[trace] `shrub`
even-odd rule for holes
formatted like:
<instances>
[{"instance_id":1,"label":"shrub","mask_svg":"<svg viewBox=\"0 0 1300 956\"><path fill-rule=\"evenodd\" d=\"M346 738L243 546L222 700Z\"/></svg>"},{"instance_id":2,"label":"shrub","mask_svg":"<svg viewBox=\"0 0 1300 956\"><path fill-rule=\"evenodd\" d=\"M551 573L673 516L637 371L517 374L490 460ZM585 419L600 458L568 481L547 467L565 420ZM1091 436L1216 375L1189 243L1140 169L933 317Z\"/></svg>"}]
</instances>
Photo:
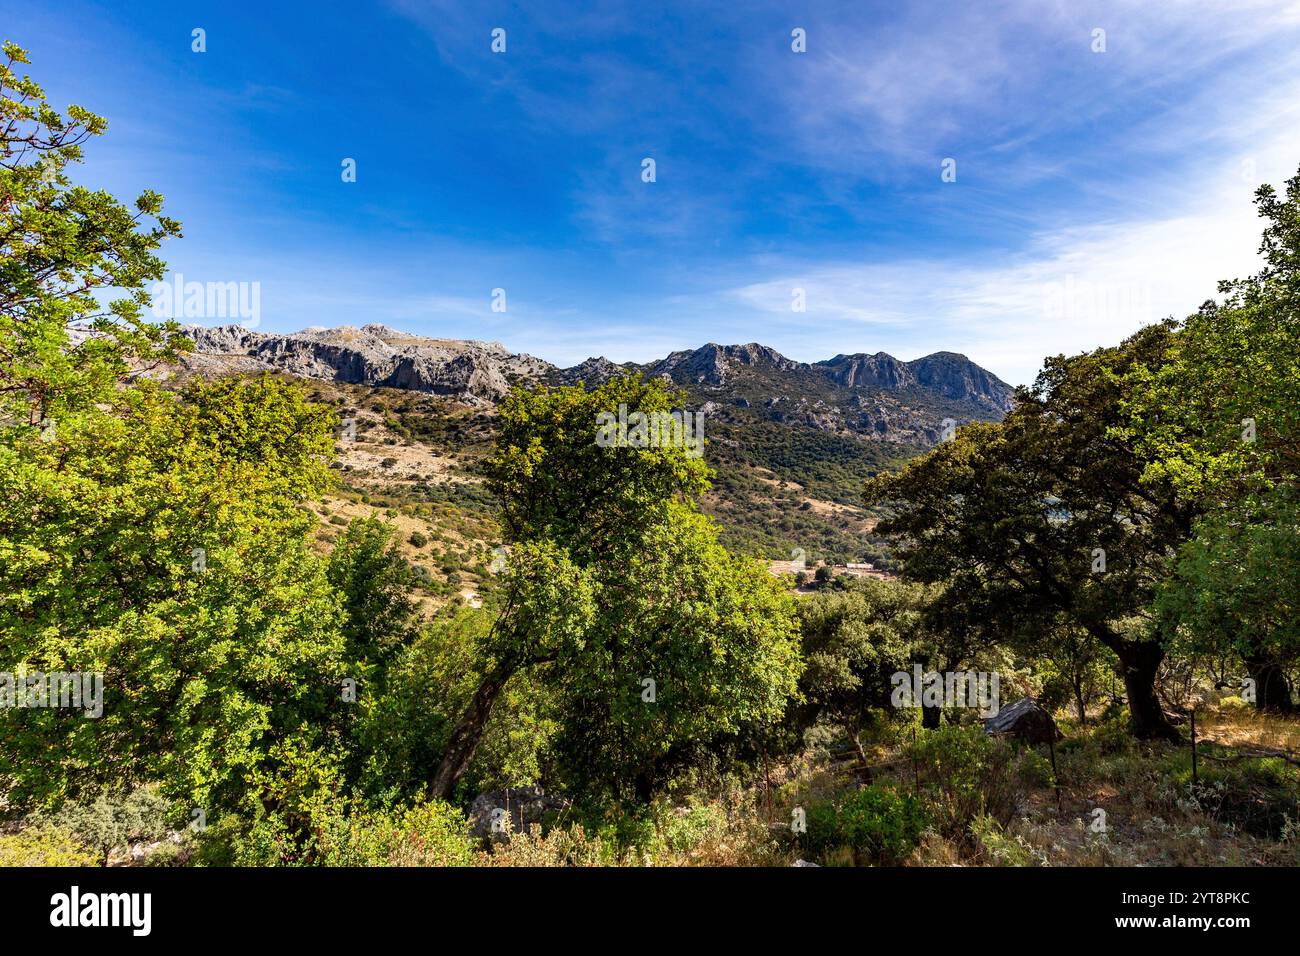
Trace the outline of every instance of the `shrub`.
<instances>
[{"instance_id":1,"label":"shrub","mask_svg":"<svg viewBox=\"0 0 1300 956\"><path fill-rule=\"evenodd\" d=\"M969 827L978 816L987 816L1004 826L1014 817L1025 789L1026 777L1033 774L1041 783L1043 759L1031 751L1024 752L1019 758L1007 742L986 735L980 726L948 726L922 732L917 739L915 753L920 789L937 827L945 836L969 840Z\"/></svg>"},{"instance_id":2,"label":"shrub","mask_svg":"<svg viewBox=\"0 0 1300 956\"><path fill-rule=\"evenodd\" d=\"M659 824L659 839L670 852L682 854L691 853L726 830L728 821L725 809L717 804L701 804L675 809L664 815Z\"/></svg>"},{"instance_id":3,"label":"shrub","mask_svg":"<svg viewBox=\"0 0 1300 956\"><path fill-rule=\"evenodd\" d=\"M1019 835L1012 835L994 819L986 815L980 815L973 820L969 829L981 859L990 865L1020 867L1046 865L1045 854Z\"/></svg>"},{"instance_id":4,"label":"shrub","mask_svg":"<svg viewBox=\"0 0 1300 956\"><path fill-rule=\"evenodd\" d=\"M192 861L195 866L236 866L245 867L300 866L306 863L306 855L294 838L290 828L279 814L260 815L251 821L237 814L227 813L197 835L195 854Z\"/></svg>"},{"instance_id":5,"label":"shrub","mask_svg":"<svg viewBox=\"0 0 1300 956\"><path fill-rule=\"evenodd\" d=\"M837 860L846 850L856 865L896 865L906 858L917 844L927 824L926 815L919 801L909 795L902 795L873 784L843 795L833 802L814 805L808 809L805 843L809 851L826 860Z\"/></svg>"},{"instance_id":6,"label":"shrub","mask_svg":"<svg viewBox=\"0 0 1300 956\"><path fill-rule=\"evenodd\" d=\"M1177 796L1176 805L1186 812L1198 812L1221 824L1228 825L1258 837L1277 840L1285 833L1289 815L1295 812L1297 787L1300 781L1294 768L1279 759L1262 759L1233 764L1204 763L1198 786L1190 781L1190 758L1180 753L1177 757L1179 766L1169 773L1169 780L1182 790ZM1226 749L1204 746L1203 757L1211 750L1227 753Z\"/></svg>"},{"instance_id":7,"label":"shrub","mask_svg":"<svg viewBox=\"0 0 1300 956\"><path fill-rule=\"evenodd\" d=\"M467 866L474 861L474 846L464 814L447 804L435 801L388 809L371 809L355 804L341 808L336 804L320 802L313 807L309 835L298 832L278 813L261 815L250 821L228 813L199 836L196 865L237 866Z\"/></svg>"},{"instance_id":8,"label":"shrub","mask_svg":"<svg viewBox=\"0 0 1300 956\"><path fill-rule=\"evenodd\" d=\"M423 533L417 530L412 532L408 538L409 543L416 548L424 548L428 543L428 537Z\"/></svg>"},{"instance_id":9,"label":"shrub","mask_svg":"<svg viewBox=\"0 0 1300 956\"><path fill-rule=\"evenodd\" d=\"M152 789L140 788L125 795L101 795L91 802L67 804L48 820L55 829L69 833L81 844L98 852L102 863L106 863L113 848L126 846L133 840L152 842L163 838L168 831L168 807L165 800Z\"/></svg>"},{"instance_id":10,"label":"shrub","mask_svg":"<svg viewBox=\"0 0 1300 956\"><path fill-rule=\"evenodd\" d=\"M40 822L11 834L0 834L0 867L85 867L98 865L103 859L75 839L69 831L47 822Z\"/></svg>"},{"instance_id":11,"label":"shrub","mask_svg":"<svg viewBox=\"0 0 1300 956\"><path fill-rule=\"evenodd\" d=\"M586 867L615 865L620 861L614 847L597 835L589 837L581 825L564 828L554 828L544 834L541 827L534 824L525 832L514 834L507 840L492 844L491 850L481 855L479 861L482 865L509 867L557 867L561 866Z\"/></svg>"},{"instance_id":12,"label":"shrub","mask_svg":"<svg viewBox=\"0 0 1300 956\"><path fill-rule=\"evenodd\" d=\"M439 800L390 811L357 811L348 816L338 815L324 821L318 832L319 864L327 866L413 866L438 867L470 865L474 859L474 845L465 816L461 811Z\"/></svg>"}]
</instances>

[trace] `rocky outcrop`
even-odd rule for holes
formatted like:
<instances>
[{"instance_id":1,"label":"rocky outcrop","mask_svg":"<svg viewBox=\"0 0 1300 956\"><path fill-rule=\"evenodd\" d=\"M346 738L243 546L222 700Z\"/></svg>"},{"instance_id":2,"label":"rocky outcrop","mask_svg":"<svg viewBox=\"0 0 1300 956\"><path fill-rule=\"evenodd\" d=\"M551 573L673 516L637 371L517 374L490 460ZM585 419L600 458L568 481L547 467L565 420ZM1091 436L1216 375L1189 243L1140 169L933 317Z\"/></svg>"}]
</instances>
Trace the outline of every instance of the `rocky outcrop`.
<instances>
[{"instance_id":1,"label":"rocky outcrop","mask_svg":"<svg viewBox=\"0 0 1300 956\"><path fill-rule=\"evenodd\" d=\"M361 328L312 329L290 334L260 333L235 325L212 328L190 327L185 333L195 341L194 351L184 357L184 364L196 371L253 371L265 368L310 378L397 388L448 396L469 403L492 403L505 396L515 379L535 380L553 371L552 365L529 355L509 353L501 344L468 340L435 339L405 334L381 325L367 325Z\"/></svg>"},{"instance_id":2,"label":"rocky outcrop","mask_svg":"<svg viewBox=\"0 0 1300 956\"><path fill-rule=\"evenodd\" d=\"M882 351L872 355L861 354L839 355L832 359L816 363L836 383L847 388L880 389L896 390L916 385L916 378L907 364Z\"/></svg>"},{"instance_id":3,"label":"rocky outcrop","mask_svg":"<svg viewBox=\"0 0 1300 956\"><path fill-rule=\"evenodd\" d=\"M995 716L985 721L985 732L991 735L1002 735L1032 743L1047 743L1063 739L1050 713L1031 698L1027 697L1001 708Z\"/></svg>"},{"instance_id":4,"label":"rocky outcrop","mask_svg":"<svg viewBox=\"0 0 1300 956\"><path fill-rule=\"evenodd\" d=\"M903 362L883 352L872 355L861 354L843 355L816 364L831 380L844 387L855 389L879 389L895 391L911 388L921 388L956 401L972 403L1000 413L1010 410L1013 388L961 354L947 352L939 352L908 362Z\"/></svg>"},{"instance_id":5,"label":"rocky outcrop","mask_svg":"<svg viewBox=\"0 0 1300 956\"><path fill-rule=\"evenodd\" d=\"M710 343L698 349L674 352L662 360L647 367L649 374L661 376L679 384L703 384L721 386L728 384L738 366L758 367L779 371L792 371L802 364L787 358L769 347L754 343L726 346Z\"/></svg>"},{"instance_id":6,"label":"rocky outcrop","mask_svg":"<svg viewBox=\"0 0 1300 956\"><path fill-rule=\"evenodd\" d=\"M1003 412L1010 409L1013 389L1008 385L963 355L949 352L938 352L907 363L907 367L915 378L916 383L922 387L952 399L983 404Z\"/></svg>"},{"instance_id":7,"label":"rocky outcrop","mask_svg":"<svg viewBox=\"0 0 1300 956\"><path fill-rule=\"evenodd\" d=\"M362 327L314 328L287 334L262 333L236 325L186 328L196 347L182 361L192 371L216 374L273 370L316 379L427 392L477 406L496 404L516 382L597 387L628 371L661 377L688 391L696 405L715 400L714 415L739 415L875 441L934 444L945 417L961 422L1000 418L1010 406L1012 388L962 355L944 351L905 363L884 352L845 354L814 364L799 363L760 343L724 346L712 343L643 365L593 358L563 370L531 355L510 352L500 343L415 336L373 323Z\"/></svg>"},{"instance_id":8,"label":"rocky outcrop","mask_svg":"<svg viewBox=\"0 0 1300 956\"><path fill-rule=\"evenodd\" d=\"M576 366L555 372L555 377L558 382L565 385L572 385L582 382L590 388L601 386L612 378L625 373L634 366L621 365L602 356L588 359Z\"/></svg>"},{"instance_id":9,"label":"rocky outcrop","mask_svg":"<svg viewBox=\"0 0 1300 956\"><path fill-rule=\"evenodd\" d=\"M513 833L524 833L531 824L541 823L547 813L567 808L569 801L546 794L539 788L531 786L484 792L475 797L469 808L471 834L480 838L501 838Z\"/></svg>"}]
</instances>

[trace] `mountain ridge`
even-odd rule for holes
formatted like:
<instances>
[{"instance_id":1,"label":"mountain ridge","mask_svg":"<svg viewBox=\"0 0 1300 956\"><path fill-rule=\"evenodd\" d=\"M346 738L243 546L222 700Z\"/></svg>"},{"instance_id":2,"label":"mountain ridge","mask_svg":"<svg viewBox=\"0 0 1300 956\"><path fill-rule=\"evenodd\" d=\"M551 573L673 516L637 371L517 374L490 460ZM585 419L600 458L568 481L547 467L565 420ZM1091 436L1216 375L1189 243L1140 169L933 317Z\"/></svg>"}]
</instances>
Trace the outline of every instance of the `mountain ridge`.
<instances>
[{"instance_id":1,"label":"mountain ridge","mask_svg":"<svg viewBox=\"0 0 1300 956\"><path fill-rule=\"evenodd\" d=\"M526 353L514 353L498 342L417 336L376 323L359 327L311 328L292 333L263 333L236 325L184 328L196 347L182 359L190 371L219 374L276 370L307 378L409 390L439 395L471 405L495 405L515 383L586 383L594 386L628 370L662 377L710 402L746 410L757 396L779 421L788 410L777 406L804 401L814 428L828 425L825 413L818 419L818 404L836 409L842 429L875 437L889 437L889 406L902 396L921 406L945 401L966 407L950 409L959 420L998 418L1010 407L1013 388L960 353L941 351L906 362L884 352L843 354L815 363L798 362L761 343L722 345L713 341L693 349L682 349L650 363L616 363L601 355L565 369ZM869 427L860 420L865 409Z\"/></svg>"},{"instance_id":2,"label":"mountain ridge","mask_svg":"<svg viewBox=\"0 0 1300 956\"><path fill-rule=\"evenodd\" d=\"M889 561L887 544L874 536L874 516L861 505L862 483L873 475L897 468L939 442L950 424L1001 419L1012 399L1012 387L958 353L938 352L906 363L884 352L843 354L815 363L798 362L758 342L727 345L710 342L644 363L618 363L599 355L565 369L495 342L415 336L373 323L361 327L311 328L293 334L266 333L235 326L187 328L196 348L182 357L182 374L225 375L272 371L317 381L312 394L358 422L357 441L341 443L340 469L357 493L391 497L395 489L420 486L423 499L484 515L475 462L492 446L496 425L495 406L514 384L599 384L626 372L661 377L685 393L685 405L703 416L707 462L714 476L701 505L722 527L722 541L734 549L771 558L789 556L791 546L848 560Z\"/></svg>"}]
</instances>

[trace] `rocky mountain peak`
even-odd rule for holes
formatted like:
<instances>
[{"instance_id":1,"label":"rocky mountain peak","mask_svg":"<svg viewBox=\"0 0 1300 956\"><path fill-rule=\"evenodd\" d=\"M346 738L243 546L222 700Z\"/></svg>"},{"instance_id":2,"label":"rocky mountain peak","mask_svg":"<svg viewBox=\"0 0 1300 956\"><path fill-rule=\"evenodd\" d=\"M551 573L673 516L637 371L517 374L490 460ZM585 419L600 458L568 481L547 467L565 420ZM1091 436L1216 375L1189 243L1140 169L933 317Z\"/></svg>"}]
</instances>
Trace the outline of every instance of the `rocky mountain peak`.
<instances>
[{"instance_id":1,"label":"rocky mountain peak","mask_svg":"<svg viewBox=\"0 0 1300 956\"><path fill-rule=\"evenodd\" d=\"M553 370L550 364L529 355L509 353L500 343L430 338L407 334L377 323L359 328L348 326L327 329L315 328L288 334L259 333L236 325L216 327L188 327L184 332L196 341L194 351L185 356L182 363L193 370L213 373L276 370L310 378L407 389L449 396L468 403L492 403L505 396L514 378L536 379Z\"/></svg>"},{"instance_id":2,"label":"rocky mountain peak","mask_svg":"<svg viewBox=\"0 0 1300 956\"><path fill-rule=\"evenodd\" d=\"M952 399L979 402L1004 412L1011 407L1013 388L962 354L950 352L937 352L906 363L919 385Z\"/></svg>"},{"instance_id":3,"label":"rocky mountain peak","mask_svg":"<svg viewBox=\"0 0 1300 956\"><path fill-rule=\"evenodd\" d=\"M893 390L909 387L916 384L915 376L906 364L884 352L878 352L873 355L862 353L847 355L838 355L832 359L817 363L833 381L847 388L883 388Z\"/></svg>"},{"instance_id":4,"label":"rocky mountain peak","mask_svg":"<svg viewBox=\"0 0 1300 956\"><path fill-rule=\"evenodd\" d=\"M761 408L771 420L804 423L822 430L844 430L888 439L922 433L946 414L998 417L1009 407L1012 388L959 353L939 352L905 363L884 352L844 354L811 365L794 361L759 343L724 345L714 343L673 353L650 364L617 363L601 356L563 370L531 355L512 353L499 342L423 337L372 323L358 327L311 328L284 334L256 332L237 325L186 328L196 348L182 359L187 368L212 374L275 370L310 378L404 389L443 395L468 404L492 404L504 397L515 382L585 383L593 388L628 370L665 377L679 387L705 390L699 398L742 410Z\"/></svg>"},{"instance_id":5,"label":"rocky mountain peak","mask_svg":"<svg viewBox=\"0 0 1300 956\"><path fill-rule=\"evenodd\" d=\"M772 348L756 343L723 346L716 343L709 343L697 349L673 352L663 360L651 366L649 373L666 377L679 384L705 384L719 386L728 384L738 366L773 369L779 371L790 371L801 365L785 357Z\"/></svg>"}]
</instances>

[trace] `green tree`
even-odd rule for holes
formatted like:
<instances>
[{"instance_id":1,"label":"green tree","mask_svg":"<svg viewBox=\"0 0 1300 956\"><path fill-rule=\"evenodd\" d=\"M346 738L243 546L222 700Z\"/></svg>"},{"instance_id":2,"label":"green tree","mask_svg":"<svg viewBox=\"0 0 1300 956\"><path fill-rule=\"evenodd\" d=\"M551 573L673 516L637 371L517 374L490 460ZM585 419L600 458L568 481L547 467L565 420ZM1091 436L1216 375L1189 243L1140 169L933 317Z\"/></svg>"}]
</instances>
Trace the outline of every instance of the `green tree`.
<instances>
[{"instance_id":1,"label":"green tree","mask_svg":"<svg viewBox=\"0 0 1300 956\"><path fill-rule=\"evenodd\" d=\"M244 805L289 742L299 751L325 745L338 700L344 649L341 606L309 541L316 518L298 506L304 494L320 492L330 475L328 467L287 447L329 448L332 425L324 415L300 431L269 428L266 443L239 451L204 408L211 400L269 423L272 410L297 406L262 385L232 381L191 389L189 401L142 382L122 398L128 412L73 419L49 441L17 428L0 434L0 623L7 659L31 672L83 671L104 673L104 714L96 720L62 709L7 709L0 715L8 744L0 758L0 772L14 804L51 803L92 790L158 780L167 796L207 810Z\"/></svg>"},{"instance_id":2,"label":"green tree","mask_svg":"<svg viewBox=\"0 0 1300 956\"><path fill-rule=\"evenodd\" d=\"M490 652L496 612L491 608L462 608L429 622L412 644L400 650L387 672L382 691L374 699L369 695L359 697L355 756L364 766L358 785L369 798L416 799L441 760L452 731L495 662ZM507 681L494 703L474 755L461 780L470 792L538 784L542 777L544 756L554 729L554 695L542 692L533 669L523 668Z\"/></svg>"},{"instance_id":3,"label":"green tree","mask_svg":"<svg viewBox=\"0 0 1300 956\"><path fill-rule=\"evenodd\" d=\"M1283 712L1295 709L1286 670L1300 655L1300 505L1284 490L1248 497L1230 508L1207 515L1197 523L1195 537L1181 549L1172 575L1161 590L1156 607L1169 630L1169 639L1189 654L1231 655L1243 663L1252 681L1256 709Z\"/></svg>"},{"instance_id":4,"label":"green tree","mask_svg":"<svg viewBox=\"0 0 1300 956\"><path fill-rule=\"evenodd\" d=\"M414 576L396 549L394 526L374 518L355 518L336 542L328 562L327 578L342 598L346 620L344 632L348 642L348 658L363 667L385 665L396 652L415 638L416 608L408 593Z\"/></svg>"},{"instance_id":5,"label":"green tree","mask_svg":"<svg viewBox=\"0 0 1300 956\"><path fill-rule=\"evenodd\" d=\"M1042 643L1031 654L1041 663L1040 672L1044 680L1043 694L1040 701L1051 706L1064 703L1067 699L1072 701L1080 724L1086 724L1088 707L1099 695L1108 675L1114 674L1111 664L1114 660L1103 646L1078 627L1066 624L1044 633Z\"/></svg>"},{"instance_id":6,"label":"green tree","mask_svg":"<svg viewBox=\"0 0 1300 956\"><path fill-rule=\"evenodd\" d=\"M593 585L590 574L573 563L563 551L550 542L518 542L512 550L502 586L493 596L496 614L481 648L488 662L476 687L447 737L447 742L430 782L431 795L449 799L457 782L468 769L487 728L494 706L511 679L527 669L552 662L568 668L582 652L594 618Z\"/></svg>"},{"instance_id":7,"label":"green tree","mask_svg":"<svg viewBox=\"0 0 1300 956\"><path fill-rule=\"evenodd\" d=\"M600 413L667 413L685 399L660 383L625 375L591 392L583 387L515 391L503 405L496 450L488 465L489 485L498 498L511 551L507 563L507 596L520 575L550 615L530 614L544 626L514 619L510 598L494 632L496 668L485 678L460 720L430 787L435 796L446 796L469 763L496 696L512 675L527 667L561 704L556 750L566 781L585 796L645 795L700 742L778 719L795 684L799 667L792 598L759 564L733 557L717 544L715 526L695 510L694 500L707 486L709 472L700 459L672 441L647 448L604 447L596 442ZM537 639L550 629L564 636L564 640ZM541 555L550 565L531 570Z\"/></svg>"},{"instance_id":8,"label":"green tree","mask_svg":"<svg viewBox=\"0 0 1300 956\"><path fill-rule=\"evenodd\" d=\"M792 718L800 730L821 722L841 727L866 763L860 735L890 704L893 673L911 670L912 662L926 657L926 646L931 635L925 620L926 608L933 599L935 588L906 582L867 579L856 581L846 589L812 596L799 603L803 655L806 665L800 680L801 702Z\"/></svg>"},{"instance_id":9,"label":"green tree","mask_svg":"<svg viewBox=\"0 0 1300 956\"><path fill-rule=\"evenodd\" d=\"M1182 499L1205 509L1193 540L1185 546L1159 605L1166 630L1191 651L1238 655L1255 681L1255 703L1261 709L1290 710L1294 707L1284 669L1300 656L1294 582L1300 579L1300 549L1296 545L1297 514L1300 509L1300 353L1300 177L1296 175L1281 198L1269 184L1256 191L1256 203L1266 224L1260 251L1266 264L1256 276L1220 282L1223 303L1208 302L1184 321L1173 338L1166 363L1136 375L1124 434L1132 436L1148 463L1143 477L1150 483L1169 482Z\"/></svg>"},{"instance_id":10,"label":"green tree","mask_svg":"<svg viewBox=\"0 0 1300 956\"><path fill-rule=\"evenodd\" d=\"M161 197L146 190L129 210L107 193L71 184L66 167L82 159L82 143L105 130L104 120L75 105L65 117L49 107L38 85L13 71L27 57L7 42L0 72L0 422L0 497L0 632L5 663L26 671L103 673L103 714L96 718L64 708L5 708L0 715L0 788L12 808L49 805L155 780L170 799L207 810L271 805L307 780L327 776L344 650L341 606L308 540L316 521L300 504L328 487L334 415L306 401L302 390L272 380L196 382L179 396L138 375L186 345L173 323L154 325L143 319L147 283L165 272L155 252L180 226L161 214ZM125 294L102 309L99 296L116 288Z\"/></svg>"},{"instance_id":11,"label":"green tree","mask_svg":"<svg viewBox=\"0 0 1300 956\"><path fill-rule=\"evenodd\" d=\"M1166 651L1149 610L1168 561L1190 534L1196 508L1178 499L1167 481L1143 480L1144 462L1130 442L1116 435L1129 372L1160 366L1172 335L1168 324L1148 327L1118 346L1083 355L1048 359L1034 386L1017 392L1016 406L1000 424L973 424L896 474L874 478L865 489L868 504L890 503L893 511L876 530L897 537L906 574L923 581L946 582L945 603L962 627L978 631L986 641L1029 641L1064 622L1079 627L1117 655L1126 683L1133 734L1142 737L1176 737L1154 693L1154 678Z\"/></svg>"},{"instance_id":12,"label":"green tree","mask_svg":"<svg viewBox=\"0 0 1300 956\"><path fill-rule=\"evenodd\" d=\"M597 616L580 656L567 667L557 663L540 674L541 683L559 696L561 707L555 746L561 774L573 792L598 800L602 798L646 800L674 774L731 749L781 719L802 667L793 603L787 588L756 560L733 555L717 543L717 526L690 505L674 502L663 522L638 530L641 547L616 568L601 565L592 569L600 583L595 595Z\"/></svg>"},{"instance_id":13,"label":"green tree","mask_svg":"<svg viewBox=\"0 0 1300 956\"><path fill-rule=\"evenodd\" d=\"M164 265L154 253L165 239L180 235L180 223L162 215L162 196L148 190L141 193L130 210L107 193L72 184L66 167L82 160L82 144L106 131L106 121L78 105L69 107L66 117L50 107L40 86L14 68L29 61L21 48L6 40L0 65L0 359L0 419L50 431L70 415L89 414L96 404L116 404L121 398L117 383L132 370L173 355L189 341L175 335L176 324L152 325L141 316L150 299L145 284L163 277ZM125 294L103 308L98 295L115 290Z\"/></svg>"}]
</instances>

